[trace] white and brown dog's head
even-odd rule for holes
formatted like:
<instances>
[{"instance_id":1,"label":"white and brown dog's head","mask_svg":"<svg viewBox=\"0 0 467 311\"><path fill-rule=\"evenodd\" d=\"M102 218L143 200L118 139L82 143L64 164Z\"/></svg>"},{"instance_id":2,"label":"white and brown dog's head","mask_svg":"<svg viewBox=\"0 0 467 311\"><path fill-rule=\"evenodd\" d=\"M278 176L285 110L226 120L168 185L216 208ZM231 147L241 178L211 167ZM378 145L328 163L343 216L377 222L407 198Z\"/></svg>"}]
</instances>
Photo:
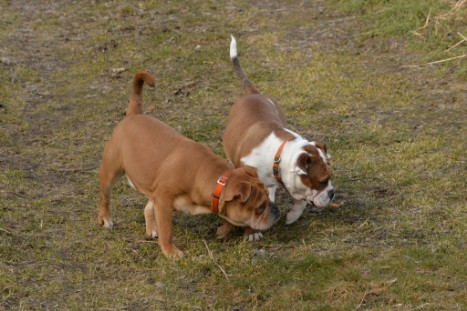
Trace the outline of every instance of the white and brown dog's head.
<instances>
[{"instance_id":1,"label":"white and brown dog's head","mask_svg":"<svg viewBox=\"0 0 467 311\"><path fill-rule=\"evenodd\" d=\"M271 202L268 197L268 191L257 175L256 169L248 166L233 169L224 190L221 199L221 206L219 215L231 223L238 226L247 226L260 231L269 229L280 217L280 212L276 205Z\"/></svg>"},{"instance_id":2,"label":"white and brown dog's head","mask_svg":"<svg viewBox=\"0 0 467 311\"><path fill-rule=\"evenodd\" d=\"M327 153L327 149L325 144L312 142L295 150L291 155L291 159L294 164L292 169L287 174L283 171L282 178L287 189L296 200L305 200L310 203L312 203L318 208L324 208L331 202L335 195L334 189L331 183L331 178L332 174L330 166L330 157Z\"/></svg>"}]
</instances>

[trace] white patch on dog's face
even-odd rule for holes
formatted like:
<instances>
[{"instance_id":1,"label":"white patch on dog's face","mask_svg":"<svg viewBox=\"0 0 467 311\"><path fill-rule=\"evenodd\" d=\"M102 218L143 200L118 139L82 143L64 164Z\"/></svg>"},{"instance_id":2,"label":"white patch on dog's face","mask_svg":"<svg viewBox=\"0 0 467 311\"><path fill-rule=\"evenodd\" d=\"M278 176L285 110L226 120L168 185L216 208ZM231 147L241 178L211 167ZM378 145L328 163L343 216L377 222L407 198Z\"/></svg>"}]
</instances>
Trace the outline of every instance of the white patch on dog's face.
<instances>
[{"instance_id":1,"label":"white patch on dog's face","mask_svg":"<svg viewBox=\"0 0 467 311\"><path fill-rule=\"evenodd\" d=\"M302 181L300 175L305 174L305 172L297 168L296 169L291 171L290 173L291 175L289 180L287 189L295 200L307 200L307 198L315 196L314 192L316 191L306 186Z\"/></svg>"},{"instance_id":2,"label":"white patch on dog's face","mask_svg":"<svg viewBox=\"0 0 467 311\"><path fill-rule=\"evenodd\" d=\"M332 200L334 196L334 189L331 183L331 181L329 181L328 186L324 189L316 194L316 195L309 198L308 197L308 201L312 201L315 206L318 207L326 207Z\"/></svg>"},{"instance_id":3,"label":"white patch on dog's face","mask_svg":"<svg viewBox=\"0 0 467 311\"><path fill-rule=\"evenodd\" d=\"M289 187L294 191L290 192L295 200L305 200L309 203L313 203L317 207L325 207L332 201L333 197L334 189L332 185L331 181L329 181L326 187L321 190L317 190L307 186L304 184L300 175L299 171L295 171L293 179L294 181L295 187Z\"/></svg>"}]
</instances>

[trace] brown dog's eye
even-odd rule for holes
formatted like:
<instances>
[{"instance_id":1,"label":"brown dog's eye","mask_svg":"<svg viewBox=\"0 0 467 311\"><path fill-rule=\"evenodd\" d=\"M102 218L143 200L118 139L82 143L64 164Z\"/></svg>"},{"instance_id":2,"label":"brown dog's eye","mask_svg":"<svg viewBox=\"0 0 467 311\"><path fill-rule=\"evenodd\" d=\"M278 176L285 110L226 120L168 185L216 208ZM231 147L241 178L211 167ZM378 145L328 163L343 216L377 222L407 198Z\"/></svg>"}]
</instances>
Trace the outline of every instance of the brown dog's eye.
<instances>
[{"instance_id":1,"label":"brown dog's eye","mask_svg":"<svg viewBox=\"0 0 467 311\"><path fill-rule=\"evenodd\" d=\"M262 214L265 210L266 208L266 204L262 203L264 204L262 204L256 208L256 211L255 211L257 215L258 215Z\"/></svg>"}]
</instances>

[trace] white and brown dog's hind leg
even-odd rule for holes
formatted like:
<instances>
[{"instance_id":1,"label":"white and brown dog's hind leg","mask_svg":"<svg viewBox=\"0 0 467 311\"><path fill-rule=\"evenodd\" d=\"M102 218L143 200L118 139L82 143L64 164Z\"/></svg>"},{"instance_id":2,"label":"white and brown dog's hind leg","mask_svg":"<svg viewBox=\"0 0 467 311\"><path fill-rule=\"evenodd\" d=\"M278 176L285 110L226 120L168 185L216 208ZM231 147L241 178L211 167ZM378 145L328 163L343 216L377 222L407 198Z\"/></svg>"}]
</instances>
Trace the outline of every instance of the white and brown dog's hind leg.
<instances>
[{"instance_id":1,"label":"white and brown dog's hind leg","mask_svg":"<svg viewBox=\"0 0 467 311\"><path fill-rule=\"evenodd\" d=\"M301 216L303 212L306 207L307 203L305 200L295 200L293 205L291 209L287 214L286 217L286 224L288 225L293 223Z\"/></svg>"}]
</instances>

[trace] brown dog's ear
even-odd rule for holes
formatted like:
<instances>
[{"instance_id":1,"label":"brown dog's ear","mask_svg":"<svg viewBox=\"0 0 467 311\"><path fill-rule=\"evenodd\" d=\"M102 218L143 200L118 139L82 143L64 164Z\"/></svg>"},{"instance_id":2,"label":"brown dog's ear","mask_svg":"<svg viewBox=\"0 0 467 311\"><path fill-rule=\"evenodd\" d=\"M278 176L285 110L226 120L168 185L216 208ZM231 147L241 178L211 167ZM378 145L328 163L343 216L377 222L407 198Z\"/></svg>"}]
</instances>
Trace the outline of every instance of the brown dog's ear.
<instances>
[{"instance_id":1,"label":"brown dog's ear","mask_svg":"<svg viewBox=\"0 0 467 311\"><path fill-rule=\"evenodd\" d=\"M252 187L250 183L246 182L242 182L239 184L238 195L242 203L244 203L247 201L250 196Z\"/></svg>"},{"instance_id":2,"label":"brown dog's ear","mask_svg":"<svg viewBox=\"0 0 467 311\"><path fill-rule=\"evenodd\" d=\"M228 189L231 190L227 192L224 201L230 201L237 197L239 197L240 201L244 204L248 199L251 193L251 187L252 189L251 183L243 181L245 182L240 182L235 189Z\"/></svg>"}]
</instances>

